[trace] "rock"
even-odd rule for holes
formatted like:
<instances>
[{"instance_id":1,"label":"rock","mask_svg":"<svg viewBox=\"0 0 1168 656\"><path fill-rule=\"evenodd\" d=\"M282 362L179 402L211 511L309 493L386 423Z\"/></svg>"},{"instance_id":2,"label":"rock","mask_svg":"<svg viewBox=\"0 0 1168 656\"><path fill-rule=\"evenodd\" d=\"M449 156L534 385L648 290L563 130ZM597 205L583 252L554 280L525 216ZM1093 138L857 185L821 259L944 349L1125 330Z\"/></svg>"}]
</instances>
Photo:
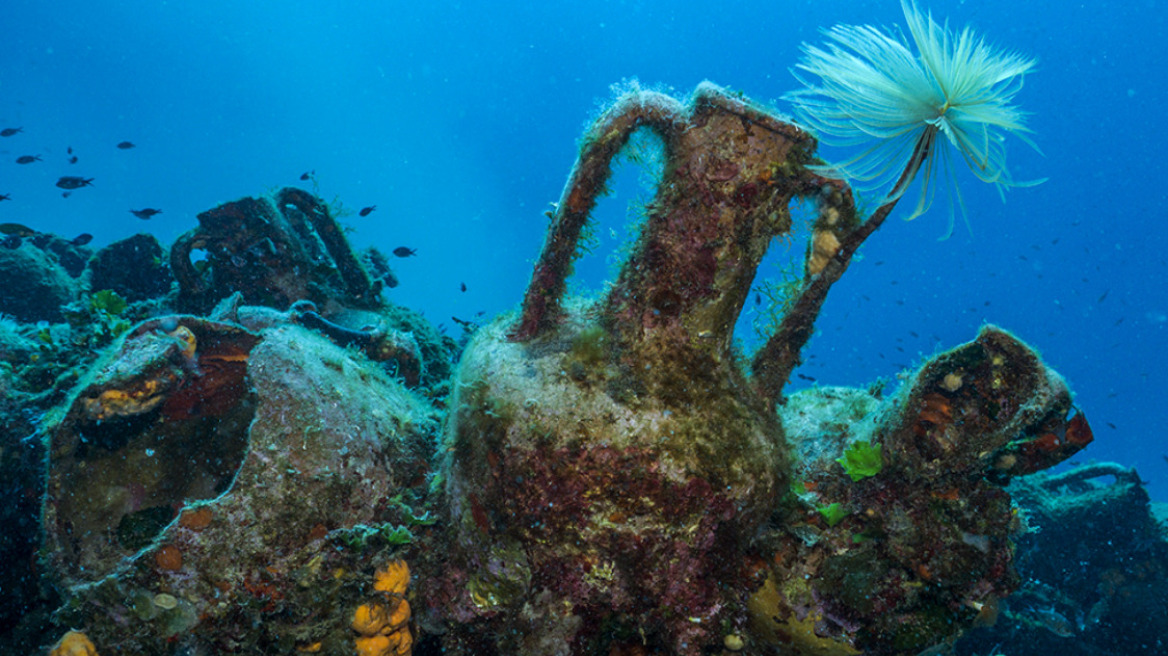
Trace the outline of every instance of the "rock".
<instances>
[{"instance_id":1,"label":"rock","mask_svg":"<svg viewBox=\"0 0 1168 656\"><path fill-rule=\"evenodd\" d=\"M41 321L58 322L63 320L61 306L76 300L79 292L79 284L54 257L27 241L16 248L0 248L0 297L0 314L10 315L20 321L29 323Z\"/></svg>"},{"instance_id":2,"label":"rock","mask_svg":"<svg viewBox=\"0 0 1168 656\"><path fill-rule=\"evenodd\" d=\"M90 288L95 291L111 289L131 303L165 295L170 289L173 278L164 260L162 247L152 235L141 233L131 237L115 242L99 250L89 263L91 273Z\"/></svg>"}]
</instances>

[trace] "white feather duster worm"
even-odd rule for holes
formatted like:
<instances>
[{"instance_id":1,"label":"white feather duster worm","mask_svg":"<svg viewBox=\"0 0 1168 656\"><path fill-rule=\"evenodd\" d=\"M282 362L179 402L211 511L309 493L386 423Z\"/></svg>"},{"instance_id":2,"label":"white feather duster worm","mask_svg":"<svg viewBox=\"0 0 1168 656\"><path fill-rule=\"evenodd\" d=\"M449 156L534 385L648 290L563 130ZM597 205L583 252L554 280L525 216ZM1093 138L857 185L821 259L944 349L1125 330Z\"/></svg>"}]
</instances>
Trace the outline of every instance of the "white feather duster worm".
<instances>
[{"instance_id":1,"label":"white feather duster worm","mask_svg":"<svg viewBox=\"0 0 1168 656\"><path fill-rule=\"evenodd\" d=\"M915 55L906 40L869 26L838 25L825 32L830 41L824 48L804 44L804 55L794 74L806 87L784 96L795 105L797 118L826 143L835 146L865 145L857 156L819 169L822 174L848 180L859 192L891 187L882 203L896 202L906 191L919 171L923 171L919 198L909 220L925 212L932 204L938 179L943 176L951 187L949 227L944 239L952 233L954 218L952 200L955 196L965 215L964 205L951 168L951 150L958 150L977 177L1000 187L1029 186L1043 181L1014 182L1006 166L1005 135L1013 133L1038 150L1026 136L1025 115L1011 103L1036 60L993 48L966 26L958 35L920 11L914 2L901 2L916 51ZM809 82L799 71L818 77L818 83Z\"/></svg>"}]
</instances>

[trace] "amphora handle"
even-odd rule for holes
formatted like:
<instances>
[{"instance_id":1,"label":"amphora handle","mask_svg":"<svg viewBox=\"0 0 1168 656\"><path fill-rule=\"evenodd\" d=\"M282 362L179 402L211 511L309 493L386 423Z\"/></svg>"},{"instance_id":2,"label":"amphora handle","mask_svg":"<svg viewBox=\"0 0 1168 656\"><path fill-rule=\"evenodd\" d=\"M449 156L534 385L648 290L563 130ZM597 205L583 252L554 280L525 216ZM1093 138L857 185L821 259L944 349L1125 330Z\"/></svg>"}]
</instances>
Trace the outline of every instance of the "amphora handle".
<instances>
[{"instance_id":1,"label":"amphora handle","mask_svg":"<svg viewBox=\"0 0 1168 656\"><path fill-rule=\"evenodd\" d=\"M556 326L563 313L561 303L580 233L611 172L611 161L637 129L644 127L661 136L665 151L665 168L641 235L602 309L603 324L623 350L685 354L721 363L729 360L734 325L749 294L756 270L773 237L791 231L790 202L793 197L815 198L820 210L808 250L805 289L826 266L857 223L850 190L841 182L827 179L807 169L817 142L808 133L766 111L709 83L701 84L686 105L660 93L637 90L623 96L593 124L554 214L548 235L524 299L522 314L510 337L527 342ZM768 382L761 391L772 400L797 361L802 342L782 351L783 363L756 362L756 371L766 369ZM847 262L829 268L837 279ZM806 318L817 316L818 303Z\"/></svg>"}]
</instances>

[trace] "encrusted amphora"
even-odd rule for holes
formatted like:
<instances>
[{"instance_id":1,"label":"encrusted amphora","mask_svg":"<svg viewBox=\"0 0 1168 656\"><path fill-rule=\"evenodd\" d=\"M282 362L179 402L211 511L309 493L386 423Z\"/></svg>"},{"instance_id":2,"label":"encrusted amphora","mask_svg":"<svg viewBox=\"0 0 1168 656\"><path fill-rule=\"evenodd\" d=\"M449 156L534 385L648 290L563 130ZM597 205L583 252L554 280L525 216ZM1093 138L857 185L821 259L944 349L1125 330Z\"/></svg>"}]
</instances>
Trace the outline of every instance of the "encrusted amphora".
<instances>
[{"instance_id":1,"label":"encrusted amphora","mask_svg":"<svg viewBox=\"0 0 1168 656\"><path fill-rule=\"evenodd\" d=\"M786 444L770 397L753 389L731 353L732 331L771 238L790 230L789 203L796 196L818 196L823 209L842 201L834 186L802 168L815 144L804 132L712 85L704 83L685 106L666 95L641 91L626 94L593 125L556 211L520 313L480 330L465 352L457 380L457 398L448 432L448 488L466 570L458 602L469 616L489 616L522 605L531 638L517 638L510 648L527 653L585 643L600 628L655 634L657 643L686 654L720 634L719 614L751 587L741 563L785 486ZM596 304L563 301L581 230L609 174L611 160L638 128L651 130L664 142L665 170L636 244L607 297Z\"/></svg>"}]
</instances>

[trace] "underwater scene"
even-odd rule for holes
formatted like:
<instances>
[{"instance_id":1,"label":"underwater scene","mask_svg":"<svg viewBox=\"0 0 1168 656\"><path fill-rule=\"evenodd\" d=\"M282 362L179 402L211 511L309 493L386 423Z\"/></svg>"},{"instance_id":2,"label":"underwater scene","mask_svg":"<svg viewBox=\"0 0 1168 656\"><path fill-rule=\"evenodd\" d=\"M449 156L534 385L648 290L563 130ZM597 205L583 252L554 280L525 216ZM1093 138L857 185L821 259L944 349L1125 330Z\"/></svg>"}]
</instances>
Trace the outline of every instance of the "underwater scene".
<instances>
[{"instance_id":1,"label":"underwater scene","mask_svg":"<svg viewBox=\"0 0 1168 656\"><path fill-rule=\"evenodd\" d=\"M0 638L0 654L75 656L349 655L1092 656L1168 654L1168 227L1164 72L1168 9L1160 0L1079 3L942 0L483 2L9 2L0 47Z\"/></svg>"}]
</instances>

